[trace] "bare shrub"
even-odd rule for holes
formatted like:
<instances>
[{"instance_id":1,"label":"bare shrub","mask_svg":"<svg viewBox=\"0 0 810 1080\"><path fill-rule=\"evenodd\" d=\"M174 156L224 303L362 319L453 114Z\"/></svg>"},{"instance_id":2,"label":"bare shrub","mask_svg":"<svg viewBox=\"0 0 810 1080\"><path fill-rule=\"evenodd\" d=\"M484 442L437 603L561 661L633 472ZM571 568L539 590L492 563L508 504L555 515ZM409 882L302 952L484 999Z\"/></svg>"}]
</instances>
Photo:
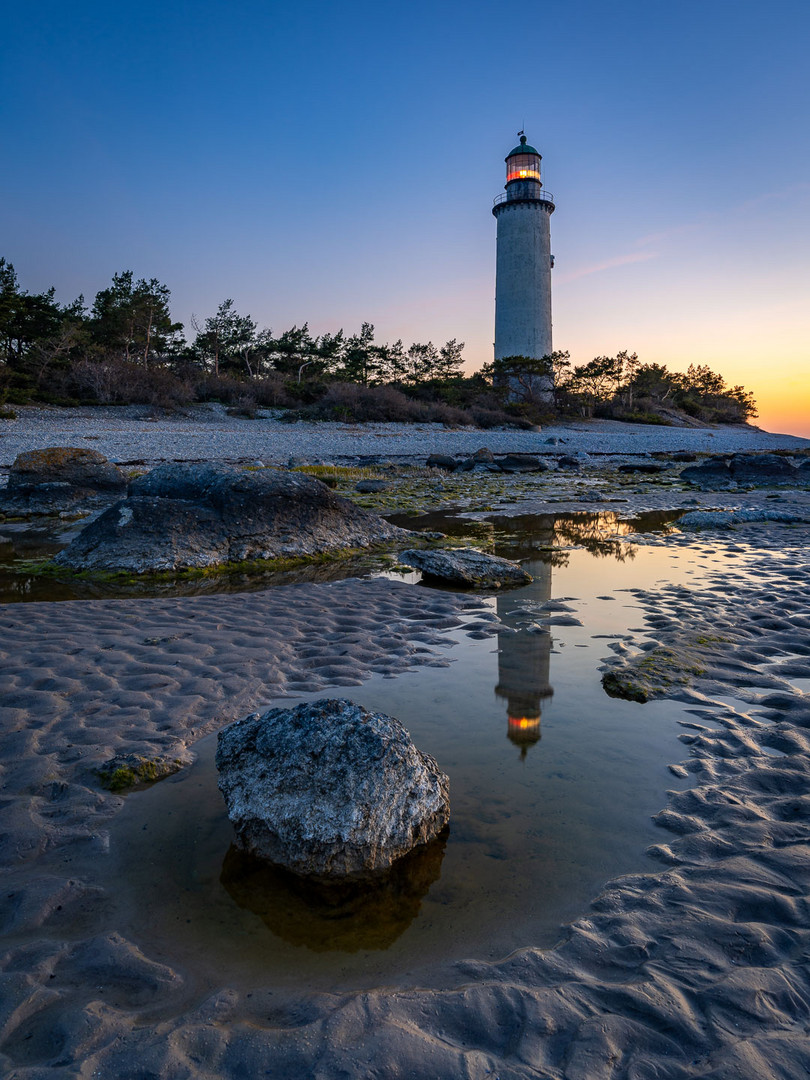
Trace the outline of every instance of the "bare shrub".
<instances>
[{"instance_id":1,"label":"bare shrub","mask_svg":"<svg viewBox=\"0 0 810 1080\"><path fill-rule=\"evenodd\" d=\"M194 400L194 390L190 383L164 368L154 367L147 368L141 365L119 360L107 360L95 361L84 359L75 362L71 368L72 382L81 393L88 394L101 404L146 404L155 408L173 411L184 408Z\"/></svg>"},{"instance_id":2,"label":"bare shrub","mask_svg":"<svg viewBox=\"0 0 810 1080\"><path fill-rule=\"evenodd\" d=\"M250 386L251 391L255 396L258 405L271 408L284 408L293 405L298 400L291 393L286 380L280 373L273 372L251 381Z\"/></svg>"},{"instance_id":3,"label":"bare shrub","mask_svg":"<svg viewBox=\"0 0 810 1080\"><path fill-rule=\"evenodd\" d=\"M420 405L406 397L402 392L390 386L366 387L351 383L336 383L331 385L321 400L312 407L323 418L338 419L360 422L412 422L422 416Z\"/></svg>"},{"instance_id":4,"label":"bare shrub","mask_svg":"<svg viewBox=\"0 0 810 1080\"><path fill-rule=\"evenodd\" d=\"M196 381L194 387L196 399L200 401L217 401L229 405L235 405L248 391L244 380L225 374L216 375L212 374L203 376Z\"/></svg>"},{"instance_id":5,"label":"bare shrub","mask_svg":"<svg viewBox=\"0 0 810 1080\"><path fill-rule=\"evenodd\" d=\"M500 409L495 409L473 406L469 410L469 414L475 426L484 429L507 426L527 430L535 426L530 420L524 417L512 415Z\"/></svg>"},{"instance_id":6,"label":"bare shrub","mask_svg":"<svg viewBox=\"0 0 810 1080\"><path fill-rule=\"evenodd\" d=\"M249 393L245 393L231 406L227 410L228 415L252 419L256 419L257 407L256 397Z\"/></svg>"},{"instance_id":7,"label":"bare shrub","mask_svg":"<svg viewBox=\"0 0 810 1080\"><path fill-rule=\"evenodd\" d=\"M448 405L442 402L426 403L421 406L424 414L422 418L428 422L441 423L451 427L470 426L473 422L469 413L465 410Z\"/></svg>"},{"instance_id":8,"label":"bare shrub","mask_svg":"<svg viewBox=\"0 0 810 1080\"><path fill-rule=\"evenodd\" d=\"M71 375L75 385L80 392L88 394L101 404L111 404L117 400L118 386L117 374L120 364L114 361L102 361L98 362L87 359L82 359L74 362L71 367Z\"/></svg>"}]
</instances>

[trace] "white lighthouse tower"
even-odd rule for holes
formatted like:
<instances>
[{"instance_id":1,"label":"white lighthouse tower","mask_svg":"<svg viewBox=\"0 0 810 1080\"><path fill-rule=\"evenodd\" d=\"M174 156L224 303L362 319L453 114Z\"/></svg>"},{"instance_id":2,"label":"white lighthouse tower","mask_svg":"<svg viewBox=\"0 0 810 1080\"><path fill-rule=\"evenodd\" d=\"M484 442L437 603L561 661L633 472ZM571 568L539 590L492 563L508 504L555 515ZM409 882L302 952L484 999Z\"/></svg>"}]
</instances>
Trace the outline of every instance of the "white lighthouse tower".
<instances>
[{"instance_id":1,"label":"white lighthouse tower","mask_svg":"<svg viewBox=\"0 0 810 1080\"><path fill-rule=\"evenodd\" d=\"M540 170L541 155L520 132L520 144L506 156L506 191L496 198L492 211L497 221L496 294L494 355L496 360L517 355L539 359L552 353L551 284L550 216L555 208L552 195L543 189Z\"/></svg>"}]
</instances>

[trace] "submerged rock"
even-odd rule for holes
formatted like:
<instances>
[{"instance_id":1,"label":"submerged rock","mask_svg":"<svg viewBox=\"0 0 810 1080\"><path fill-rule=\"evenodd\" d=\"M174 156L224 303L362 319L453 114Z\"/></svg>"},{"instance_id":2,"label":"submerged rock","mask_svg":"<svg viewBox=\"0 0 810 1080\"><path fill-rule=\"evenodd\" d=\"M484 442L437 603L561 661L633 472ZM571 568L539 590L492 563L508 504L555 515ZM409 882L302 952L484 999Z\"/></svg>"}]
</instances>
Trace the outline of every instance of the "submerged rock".
<instances>
[{"instance_id":1,"label":"submerged rock","mask_svg":"<svg viewBox=\"0 0 810 1080\"><path fill-rule=\"evenodd\" d=\"M88 525L54 561L75 570L146 572L210 567L233 562L313 555L392 542L413 535L331 492L322 482L308 475L269 469L249 473L228 465L162 465L130 484L128 497L103 513L97 520Z\"/></svg>"},{"instance_id":2,"label":"submerged rock","mask_svg":"<svg viewBox=\"0 0 810 1080\"><path fill-rule=\"evenodd\" d=\"M49 515L77 508L81 505L121 497L128 483L124 473L97 451L83 448L52 447L18 454L11 466L7 486L0 496L0 511L9 514L26 514Z\"/></svg>"},{"instance_id":3,"label":"submerged rock","mask_svg":"<svg viewBox=\"0 0 810 1080\"><path fill-rule=\"evenodd\" d=\"M449 820L449 782L433 758L418 751L398 719L369 711L350 701L325 699L288 709L273 709L263 715L253 714L219 732L216 760L222 792L242 850L299 874L324 879L360 878L383 871L418 845L427 843L439 834Z\"/></svg>"},{"instance_id":4,"label":"submerged rock","mask_svg":"<svg viewBox=\"0 0 810 1080\"><path fill-rule=\"evenodd\" d=\"M533 581L532 577L520 564L473 549L445 549L441 550L405 550L399 556L402 563L420 570L427 576L436 577L454 584L469 587L496 587L522 585Z\"/></svg>"}]
</instances>

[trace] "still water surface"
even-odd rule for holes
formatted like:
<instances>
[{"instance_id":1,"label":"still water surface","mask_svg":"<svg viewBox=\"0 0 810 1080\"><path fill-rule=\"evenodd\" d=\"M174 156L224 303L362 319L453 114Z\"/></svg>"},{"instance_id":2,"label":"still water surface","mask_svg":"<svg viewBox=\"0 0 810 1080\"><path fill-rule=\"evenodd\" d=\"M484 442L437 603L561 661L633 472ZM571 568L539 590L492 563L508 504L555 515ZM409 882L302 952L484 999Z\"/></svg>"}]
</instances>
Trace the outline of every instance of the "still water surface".
<instances>
[{"instance_id":1,"label":"still water surface","mask_svg":"<svg viewBox=\"0 0 810 1080\"><path fill-rule=\"evenodd\" d=\"M673 579L696 588L717 557L704 548L628 547L620 536L631 529L602 514L577 536L571 519L528 518L456 523L456 528L488 537L498 554L521 558L534 577L532 584L492 598L491 607L505 625L496 637L470 638L463 630L448 633L447 668L426 667L393 679L373 676L364 686L308 697L343 696L400 718L420 748L433 755L450 778L451 824L447 834L409 859L380 889L325 896L304 889L296 880L245 862L232 848L232 831L216 786L215 735L197 744L198 761L183 774L128 797L113 826L110 872L120 899L119 929L181 968L201 988L225 985L273 988L275 993L438 982L449 964L465 958L497 960L520 946L551 946L611 878L628 872L659 872L662 865L644 854L647 847L666 838L650 819L666 802L666 790L686 785L666 768L686 756L677 720L688 719L681 704L669 701L639 704L607 698L601 687L599 666L614 639L644 626L631 590Z\"/></svg>"}]
</instances>

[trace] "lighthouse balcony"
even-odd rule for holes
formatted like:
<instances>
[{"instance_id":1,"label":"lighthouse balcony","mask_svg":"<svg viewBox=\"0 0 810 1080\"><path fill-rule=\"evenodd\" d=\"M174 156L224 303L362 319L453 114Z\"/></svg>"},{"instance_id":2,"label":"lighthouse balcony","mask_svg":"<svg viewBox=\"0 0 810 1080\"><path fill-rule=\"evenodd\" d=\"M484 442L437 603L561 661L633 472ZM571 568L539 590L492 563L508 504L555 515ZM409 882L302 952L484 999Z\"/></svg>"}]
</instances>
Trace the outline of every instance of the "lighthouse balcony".
<instances>
[{"instance_id":1,"label":"lighthouse balcony","mask_svg":"<svg viewBox=\"0 0 810 1080\"><path fill-rule=\"evenodd\" d=\"M501 193L493 200L493 210L505 203L524 202L537 202L549 204L550 209L554 210L554 199L552 194L536 185L532 185L533 189L531 193L520 191L508 190Z\"/></svg>"}]
</instances>

